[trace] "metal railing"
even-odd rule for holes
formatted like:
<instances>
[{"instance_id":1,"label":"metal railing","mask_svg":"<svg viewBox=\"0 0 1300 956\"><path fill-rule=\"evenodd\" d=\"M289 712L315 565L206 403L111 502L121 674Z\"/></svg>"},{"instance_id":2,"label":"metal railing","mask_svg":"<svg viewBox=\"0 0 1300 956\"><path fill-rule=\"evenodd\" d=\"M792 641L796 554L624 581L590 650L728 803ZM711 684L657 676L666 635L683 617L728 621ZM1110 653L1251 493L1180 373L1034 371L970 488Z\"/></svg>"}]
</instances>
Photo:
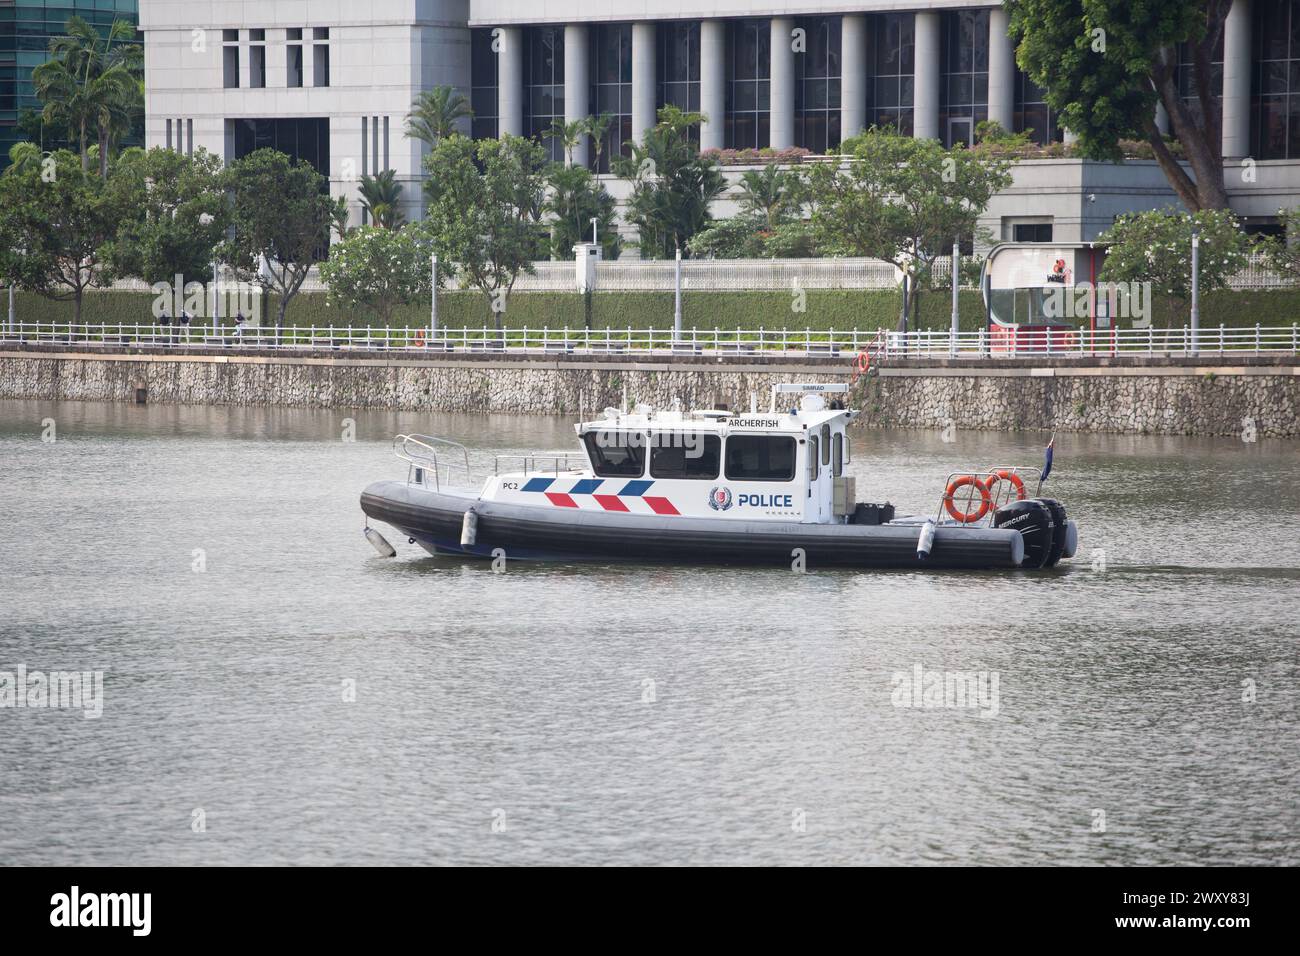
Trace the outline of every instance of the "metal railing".
<instances>
[{"instance_id":1,"label":"metal railing","mask_svg":"<svg viewBox=\"0 0 1300 956\"><path fill-rule=\"evenodd\" d=\"M494 457L494 475L503 474L503 464L518 463L519 467L510 467L505 470L509 474L532 474L557 476L563 474L585 470L588 465L588 459L584 454L577 452L533 452L524 454L498 455Z\"/></svg>"},{"instance_id":2,"label":"metal railing","mask_svg":"<svg viewBox=\"0 0 1300 956\"><path fill-rule=\"evenodd\" d=\"M460 443L427 435L396 435L393 441L393 451L398 458L408 463L407 482L427 486L430 473L432 473L434 489L441 491L443 465L438 456L438 448L443 447L459 453L463 458L463 467L467 485L472 483L470 471L468 449ZM446 466L449 473L453 467L449 462Z\"/></svg>"},{"instance_id":3,"label":"metal railing","mask_svg":"<svg viewBox=\"0 0 1300 956\"><path fill-rule=\"evenodd\" d=\"M272 329L246 328L237 333L227 326L214 332L210 326L162 327L155 325L69 325L61 323L18 323L8 329L0 323L0 344L58 344L91 349L102 347L157 347L189 352L275 350L395 352L409 358L444 353L627 354L746 356L790 353L812 358L850 358L864 351L877 358L938 357L969 359L1045 356L1226 354L1233 353L1300 353L1300 325L1235 328L1223 326L1201 328L1194 346L1190 328L1095 329L1012 332L999 328L965 332L915 331L904 333L878 329L735 329L605 328L601 329L473 328L441 329L432 334L424 329L364 326L288 327L278 337Z\"/></svg>"}]
</instances>

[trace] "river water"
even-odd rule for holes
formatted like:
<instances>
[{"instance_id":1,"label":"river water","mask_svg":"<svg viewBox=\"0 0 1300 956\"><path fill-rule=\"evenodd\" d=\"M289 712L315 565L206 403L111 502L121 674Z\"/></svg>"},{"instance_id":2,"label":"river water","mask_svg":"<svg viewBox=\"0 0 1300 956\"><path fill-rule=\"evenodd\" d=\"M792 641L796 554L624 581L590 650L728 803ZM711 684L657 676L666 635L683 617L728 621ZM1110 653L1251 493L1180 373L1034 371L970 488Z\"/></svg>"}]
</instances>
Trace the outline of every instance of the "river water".
<instances>
[{"instance_id":1,"label":"river water","mask_svg":"<svg viewBox=\"0 0 1300 956\"><path fill-rule=\"evenodd\" d=\"M7 503L0 531L0 672L102 671L102 713L34 706L0 708L0 863L148 864L331 863L696 863L1231 864L1300 862L1300 446L1293 442L1060 435L1051 487L1081 525L1080 555L1053 573L935 573L605 566L489 565L428 556L391 533L399 558L380 560L364 541L357 493L371 480L404 475L388 444L398 430L448 435L471 446L476 477L490 472L493 454L572 445L572 425L561 419L0 401L0 479ZM967 465L1040 462L1043 435L863 431L853 446L859 497L932 510L947 473ZM917 672L976 673L986 694L961 706L933 706L907 689Z\"/></svg>"}]
</instances>

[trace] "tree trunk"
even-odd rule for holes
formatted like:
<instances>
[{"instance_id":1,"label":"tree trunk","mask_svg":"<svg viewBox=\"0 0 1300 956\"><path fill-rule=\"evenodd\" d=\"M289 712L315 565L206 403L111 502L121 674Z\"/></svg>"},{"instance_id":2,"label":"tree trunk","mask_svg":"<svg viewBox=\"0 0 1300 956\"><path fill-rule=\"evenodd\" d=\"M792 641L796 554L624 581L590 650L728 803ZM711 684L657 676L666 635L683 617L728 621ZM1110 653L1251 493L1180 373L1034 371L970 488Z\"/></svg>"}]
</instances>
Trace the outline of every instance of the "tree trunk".
<instances>
[{"instance_id":1,"label":"tree trunk","mask_svg":"<svg viewBox=\"0 0 1300 956\"><path fill-rule=\"evenodd\" d=\"M89 161L86 138L87 134L86 127L86 123L83 117L80 123L79 141L81 165L83 171L89 170Z\"/></svg>"},{"instance_id":2,"label":"tree trunk","mask_svg":"<svg viewBox=\"0 0 1300 956\"><path fill-rule=\"evenodd\" d=\"M281 295L277 310L276 329L276 339L277 345L282 339L282 335L288 302L288 297Z\"/></svg>"},{"instance_id":3,"label":"tree trunk","mask_svg":"<svg viewBox=\"0 0 1300 956\"><path fill-rule=\"evenodd\" d=\"M106 126L101 125L99 128L99 134L98 138L99 146L99 167L101 179L107 179L108 171L108 130Z\"/></svg>"},{"instance_id":4,"label":"tree trunk","mask_svg":"<svg viewBox=\"0 0 1300 956\"><path fill-rule=\"evenodd\" d=\"M79 285L74 292L74 325L81 326L83 296L85 290Z\"/></svg>"},{"instance_id":5,"label":"tree trunk","mask_svg":"<svg viewBox=\"0 0 1300 956\"><path fill-rule=\"evenodd\" d=\"M1204 209L1227 209L1228 205L1223 169L1221 142L1213 140L1212 134L1217 133L1217 124L1210 121L1205 129L1199 126L1179 94L1174 71L1170 65L1166 65L1150 78L1169 116L1174 134L1182 146L1194 178L1194 193L1189 203L1175 176L1171 182L1190 211L1195 212ZM1170 175L1169 166L1161 156L1162 142L1158 148L1153 140L1152 144L1165 175ZM1155 122L1148 117L1148 139ZM1210 116L1212 104L1203 103L1206 114ZM1170 155L1167 160L1177 165Z\"/></svg>"}]
</instances>

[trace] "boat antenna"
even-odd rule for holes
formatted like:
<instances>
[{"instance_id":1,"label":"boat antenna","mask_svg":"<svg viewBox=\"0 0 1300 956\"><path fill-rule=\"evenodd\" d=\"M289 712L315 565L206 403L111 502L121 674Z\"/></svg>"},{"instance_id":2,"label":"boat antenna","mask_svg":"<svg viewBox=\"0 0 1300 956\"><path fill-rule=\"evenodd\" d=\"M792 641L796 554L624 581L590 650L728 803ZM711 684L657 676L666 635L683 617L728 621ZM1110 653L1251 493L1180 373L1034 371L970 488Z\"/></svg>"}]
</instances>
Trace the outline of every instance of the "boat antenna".
<instances>
[{"instance_id":1,"label":"boat antenna","mask_svg":"<svg viewBox=\"0 0 1300 956\"><path fill-rule=\"evenodd\" d=\"M750 413L753 414L757 412L757 399L756 392L752 391L750 393Z\"/></svg>"},{"instance_id":2,"label":"boat antenna","mask_svg":"<svg viewBox=\"0 0 1300 956\"><path fill-rule=\"evenodd\" d=\"M622 413L627 416L628 413L628 395L626 381L624 381L622 389Z\"/></svg>"}]
</instances>

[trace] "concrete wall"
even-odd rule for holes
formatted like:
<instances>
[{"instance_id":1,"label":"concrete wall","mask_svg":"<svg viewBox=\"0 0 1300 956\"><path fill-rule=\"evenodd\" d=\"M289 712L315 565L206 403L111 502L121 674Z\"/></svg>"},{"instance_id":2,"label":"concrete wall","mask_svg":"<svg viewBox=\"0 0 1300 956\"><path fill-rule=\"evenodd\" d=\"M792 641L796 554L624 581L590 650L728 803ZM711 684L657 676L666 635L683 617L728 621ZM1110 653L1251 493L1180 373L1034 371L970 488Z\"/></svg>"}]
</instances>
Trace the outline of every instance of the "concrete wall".
<instances>
[{"instance_id":1,"label":"concrete wall","mask_svg":"<svg viewBox=\"0 0 1300 956\"><path fill-rule=\"evenodd\" d=\"M622 403L623 397L664 407L724 404L747 409L753 393L764 408L772 385L783 381L844 382L850 377L846 361L743 359L720 363L716 358L686 357L639 362L620 357L566 357L549 360L521 356L491 359L475 356L419 361L382 358L328 358L285 355L197 356L17 351L0 352L0 398L134 402L141 388L150 402L355 408L382 408L581 415ZM1269 363L1231 365L1231 359L1204 358L1193 364L1103 366L1097 362L1041 368L1025 362L1003 362L975 367L887 366L858 383L852 404L865 412L864 423L882 427L945 427L993 430L1047 430L1192 435L1239 435L1251 427L1259 437L1300 437L1300 366Z\"/></svg>"}]
</instances>

